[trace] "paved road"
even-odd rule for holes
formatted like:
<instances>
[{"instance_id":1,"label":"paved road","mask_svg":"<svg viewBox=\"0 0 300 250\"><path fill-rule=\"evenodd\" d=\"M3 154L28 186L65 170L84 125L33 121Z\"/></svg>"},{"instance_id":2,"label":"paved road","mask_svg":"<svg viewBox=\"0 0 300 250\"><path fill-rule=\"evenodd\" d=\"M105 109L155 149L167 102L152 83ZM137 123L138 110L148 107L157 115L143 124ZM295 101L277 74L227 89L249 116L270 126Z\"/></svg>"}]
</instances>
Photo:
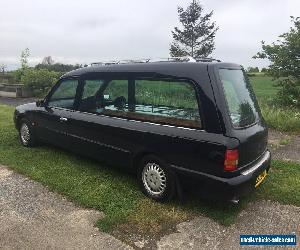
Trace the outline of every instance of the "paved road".
<instances>
[{"instance_id":1,"label":"paved road","mask_svg":"<svg viewBox=\"0 0 300 250\"><path fill-rule=\"evenodd\" d=\"M104 215L97 211L84 209L76 206L59 195L51 192L42 185L12 171L0 165L0 249L100 249L131 249L127 245L109 235L99 231L94 225L95 221Z\"/></svg>"},{"instance_id":2,"label":"paved road","mask_svg":"<svg viewBox=\"0 0 300 250\"><path fill-rule=\"evenodd\" d=\"M16 106L27 103L33 102L37 100L37 98L14 98L4 97L0 97L0 104L15 106Z\"/></svg>"}]
</instances>

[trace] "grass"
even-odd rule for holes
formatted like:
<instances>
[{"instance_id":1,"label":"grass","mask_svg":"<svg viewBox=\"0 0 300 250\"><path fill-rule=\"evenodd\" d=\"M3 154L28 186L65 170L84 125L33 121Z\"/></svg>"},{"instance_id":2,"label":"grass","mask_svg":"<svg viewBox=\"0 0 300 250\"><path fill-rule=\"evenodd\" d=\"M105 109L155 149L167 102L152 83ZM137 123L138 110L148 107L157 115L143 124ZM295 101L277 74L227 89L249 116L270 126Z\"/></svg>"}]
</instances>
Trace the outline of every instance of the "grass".
<instances>
[{"instance_id":1,"label":"grass","mask_svg":"<svg viewBox=\"0 0 300 250\"><path fill-rule=\"evenodd\" d=\"M272 77L262 75L258 75L249 78L256 95L260 103L265 102L269 100L272 100L276 95L279 88L273 85L277 82L272 81Z\"/></svg>"},{"instance_id":2,"label":"grass","mask_svg":"<svg viewBox=\"0 0 300 250\"><path fill-rule=\"evenodd\" d=\"M270 173L267 177L266 182L261 187L256 194L258 198L260 197L266 199L274 200L275 201L279 201L284 204L292 204L300 207L300 164L295 163L291 162L277 161L272 161L272 167Z\"/></svg>"},{"instance_id":3,"label":"grass","mask_svg":"<svg viewBox=\"0 0 300 250\"><path fill-rule=\"evenodd\" d=\"M257 75L249 78L252 85L257 98L261 108L263 116L267 123L269 127L277 130L289 132L300 132L300 110L293 108L287 108L289 107L283 108L277 107L272 104L272 101L276 95L277 91L278 91L278 87L274 86L275 82L273 81L271 77L266 76L262 75Z\"/></svg>"},{"instance_id":4,"label":"grass","mask_svg":"<svg viewBox=\"0 0 300 250\"><path fill-rule=\"evenodd\" d=\"M14 170L42 183L51 190L62 194L75 203L88 208L98 209L105 213L105 218L97 222L98 228L111 233L125 240L133 233L140 235L147 235L154 238L173 228L178 223L198 215L203 214L224 225L231 225L239 213L251 201L258 199L271 199L279 201L285 204L292 204L300 206L300 181L300 165L287 162L275 162L265 183L253 194L241 200L238 206L222 202L206 201L194 196L188 197L188 201L183 204L175 201L165 204L156 203L143 196L139 190L134 176L129 175L118 170L88 159L48 146L42 145L35 148L23 148L18 141L18 136L12 122L13 108L0 105L0 163L8 166Z\"/></svg>"},{"instance_id":5,"label":"grass","mask_svg":"<svg viewBox=\"0 0 300 250\"><path fill-rule=\"evenodd\" d=\"M279 141L279 144L282 145L288 145L290 143L290 139L283 139Z\"/></svg>"}]
</instances>

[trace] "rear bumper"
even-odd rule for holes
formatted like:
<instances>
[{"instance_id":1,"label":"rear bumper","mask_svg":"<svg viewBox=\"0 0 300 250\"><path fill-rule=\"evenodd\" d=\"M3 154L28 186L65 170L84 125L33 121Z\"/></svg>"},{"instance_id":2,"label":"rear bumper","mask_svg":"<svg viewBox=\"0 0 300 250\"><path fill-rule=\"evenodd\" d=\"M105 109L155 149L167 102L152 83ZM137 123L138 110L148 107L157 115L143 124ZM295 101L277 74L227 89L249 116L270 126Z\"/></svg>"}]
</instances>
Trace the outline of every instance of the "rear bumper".
<instances>
[{"instance_id":1,"label":"rear bumper","mask_svg":"<svg viewBox=\"0 0 300 250\"><path fill-rule=\"evenodd\" d=\"M237 199L250 193L254 191L257 177L265 170L268 172L270 167L271 159L271 153L267 150L260 158L245 170L242 171L240 175L230 178L223 178L198 172L189 173L188 176L196 179L197 183L201 184L201 188L196 190L202 197L209 198L227 200ZM184 170L176 168L177 172L181 175L186 175L187 173L183 174Z\"/></svg>"}]
</instances>

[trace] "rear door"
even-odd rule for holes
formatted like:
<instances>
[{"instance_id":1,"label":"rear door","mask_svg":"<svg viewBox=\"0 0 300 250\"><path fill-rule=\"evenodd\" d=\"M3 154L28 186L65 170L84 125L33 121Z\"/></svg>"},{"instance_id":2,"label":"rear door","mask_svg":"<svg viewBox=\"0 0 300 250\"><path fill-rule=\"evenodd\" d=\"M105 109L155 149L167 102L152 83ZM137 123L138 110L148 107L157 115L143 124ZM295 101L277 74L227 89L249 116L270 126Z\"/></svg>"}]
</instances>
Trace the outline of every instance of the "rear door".
<instances>
[{"instance_id":1,"label":"rear door","mask_svg":"<svg viewBox=\"0 0 300 250\"><path fill-rule=\"evenodd\" d=\"M224 101L223 110L227 128L226 131L227 135L237 138L240 142L239 151L239 166L244 166L250 163L260 157L266 149L267 145L267 139L268 133L267 128L260 111L254 92L246 75L242 68L230 68L222 67L217 69L217 73L220 85L219 88Z\"/></svg>"}]
</instances>

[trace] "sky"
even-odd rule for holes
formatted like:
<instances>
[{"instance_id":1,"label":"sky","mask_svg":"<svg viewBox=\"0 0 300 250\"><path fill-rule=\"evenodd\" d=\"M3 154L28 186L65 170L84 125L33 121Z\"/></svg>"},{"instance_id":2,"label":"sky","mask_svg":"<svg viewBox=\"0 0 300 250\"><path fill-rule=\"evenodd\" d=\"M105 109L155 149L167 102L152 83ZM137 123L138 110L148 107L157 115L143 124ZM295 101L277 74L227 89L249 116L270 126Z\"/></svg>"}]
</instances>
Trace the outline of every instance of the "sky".
<instances>
[{"instance_id":1,"label":"sky","mask_svg":"<svg viewBox=\"0 0 300 250\"><path fill-rule=\"evenodd\" d=\"M55 62L87 64L104 60L151 58L163 58L169 56L169 49L172 38L171 32L174 26L180 26L177 11L177 6L187 7L191 0L98 0L11 0L0 0L0 64L6 64L9 70L20 66L20 54L27 46L30 50L29 64L33 65L40 63L45 56L51 56ZM289 30L291 23L290 16L300 16L300 0L200 0L205 12L215 11L212 19L219 27L215 41L216 48L211 57L224 61L238 63L245 67L254 66L264 67L270 63L266 60L256 60L251 57L261 49L261 41L263 40L269 43L276 41L279 35Z\"/></svg>"}]
</instances>

